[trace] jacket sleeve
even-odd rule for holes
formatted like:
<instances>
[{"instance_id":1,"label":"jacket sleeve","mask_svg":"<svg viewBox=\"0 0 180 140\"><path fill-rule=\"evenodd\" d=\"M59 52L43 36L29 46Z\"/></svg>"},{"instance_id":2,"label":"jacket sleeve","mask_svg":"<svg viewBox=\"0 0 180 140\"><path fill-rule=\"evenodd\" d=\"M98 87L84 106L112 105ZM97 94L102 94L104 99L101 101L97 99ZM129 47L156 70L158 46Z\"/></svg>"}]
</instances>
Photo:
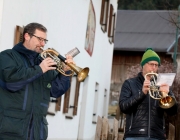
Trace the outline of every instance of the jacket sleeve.
<instances>
[{"instance_id":1,"label":"jacket sleeve","mask_svg":"<svg viewBox=\"0 0 180 140\"><path fill-rule=\"evenodd\" d=\"M173 92L171 90L169 93L169 97L170 95L174 100L175 103L171 108L165 109L165 111L168 115L172 116L177 114L178 112L178 105L175 97Z\"/></svg>"},{"instance_id":2,"label":"jacket sleeve","mask_svg":"<svg viewBox=\"0 0 180 140\"><path fill-rule=\"evenodd\" d=\"M22 66L23 60L18 57L11 51L4 51L6 52L1 52L0 57L0 85L1 87L11 91L14 92L22 88L27 84L31 82L40 77L43 73L39 65L36 65L32 67L28 67Z\"/></svg>"},{"instance_id":3,"label":"jacket sleeve","mask_svg":"<svg viewBox=\"0 0 180 140\"><path fill-rule=\"evenodd\" d=\"M59 97L63 95L70 87L70 76L65 76L59 73L56 79L52 81L51 96L52 97L58 98Z\"/></svg>"},{"instance_id":4,"label":"jacket sleeve","mask_svg":"<svg viewBox=\"0 0 180 140\"><path fill-rule=\"evenodd\" d=\"M138 92L134 94L134 92L137 92L135 91L136 90L132 91L133 89L131 88L131 84L136 84L131 80L126 80L123 84L121 89L119 101L119 106L121 111L125 114L127 114L132 113L135 108L137 108L137 107L143 100L146 96L142 91L142 90L137 91L139 90L136 91Z\"/></svg>"}]
</instances>

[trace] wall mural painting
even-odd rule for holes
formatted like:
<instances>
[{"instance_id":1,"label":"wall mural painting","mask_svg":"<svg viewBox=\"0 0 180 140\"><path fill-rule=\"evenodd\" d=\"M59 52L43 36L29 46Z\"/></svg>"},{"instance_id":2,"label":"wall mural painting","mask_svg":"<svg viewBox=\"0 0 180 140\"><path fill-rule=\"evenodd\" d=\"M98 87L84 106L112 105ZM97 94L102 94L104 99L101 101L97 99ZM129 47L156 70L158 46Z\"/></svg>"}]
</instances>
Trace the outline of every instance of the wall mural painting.
<instances>
[{"instance_id":1,"label":"wall mural painting","mask_svg":"<svg viewBox=\"0 0 180 140\"><path fill-rule=\"evenodd\" d=\"M85 45L85 49L88 53L91 57L92 56L94 45L95 34L96 24L96 20L94 8L92 1L93 0L90 0L89 11L88 15L88 19L86 33Z\"/></svg>"}]
</instances>

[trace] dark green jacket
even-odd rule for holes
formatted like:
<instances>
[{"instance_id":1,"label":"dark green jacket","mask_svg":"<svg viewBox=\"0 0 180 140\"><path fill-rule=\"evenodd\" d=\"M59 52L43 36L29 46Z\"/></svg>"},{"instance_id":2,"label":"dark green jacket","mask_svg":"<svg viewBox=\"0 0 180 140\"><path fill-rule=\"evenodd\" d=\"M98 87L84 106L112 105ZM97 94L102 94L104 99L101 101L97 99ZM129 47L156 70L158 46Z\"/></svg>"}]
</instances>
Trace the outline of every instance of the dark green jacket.
<instances>
[{"instance_id":1,"label":"dark green jacket","mask_svg":"<svg viewBox=\"0 0 180 140\"><path fill-rule=\"evenodd\" d=\"M47 131L47 126L48 124L46 118L47 111L50 99L50 96L56 97L60 96L66 92L70 86L70 78L62 75L54 70L46 72L44 75L39 65L40 61L38 54L25 48L22 43L18 43L13 49L6 50L0 53L0 59L0 140L26 140L29 134L31 140L46 140L48 132Z\"/></svg>"}]
</instances>

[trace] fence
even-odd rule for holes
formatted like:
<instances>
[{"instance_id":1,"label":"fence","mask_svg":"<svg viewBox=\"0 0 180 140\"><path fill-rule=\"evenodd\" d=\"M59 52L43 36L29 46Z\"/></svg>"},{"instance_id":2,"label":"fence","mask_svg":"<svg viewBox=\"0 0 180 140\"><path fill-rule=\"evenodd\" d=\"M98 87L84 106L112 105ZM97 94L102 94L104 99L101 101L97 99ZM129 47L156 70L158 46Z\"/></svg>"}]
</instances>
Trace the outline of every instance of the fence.
<instances>
[{"instance_id":1,"label":"fence","mask_svg":"<svg viewBox=\"0 0 180 140\"><path fill-rule=\"evenodd\" d=\"M119 132L119 122L115 117L113 120L112 128L110 127L110 123L108 119L104 117L101 118L99 115L98 118L96 128L95 140L123 140L123 133Z\"/></svg>"}]
</instances>

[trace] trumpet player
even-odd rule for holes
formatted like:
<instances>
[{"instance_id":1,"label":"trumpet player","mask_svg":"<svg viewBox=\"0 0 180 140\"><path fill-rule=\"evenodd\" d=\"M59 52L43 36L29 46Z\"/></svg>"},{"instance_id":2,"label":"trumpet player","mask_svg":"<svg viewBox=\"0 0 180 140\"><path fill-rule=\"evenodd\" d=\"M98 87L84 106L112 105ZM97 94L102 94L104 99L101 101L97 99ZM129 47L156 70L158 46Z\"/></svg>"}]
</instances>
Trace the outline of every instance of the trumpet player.
<instances>
[{"instance_id":1,"label":"trumpet player","mask_svg":"<svg viewBox=\"0 0 180 140\"><path fill-rule=\"evenodd\" d=\"M156 100L150 96L149 92L151 83L150 80L150 74L145 80L145 75L152 72L157 73L160 65L160 58L156 52L151 48L147 48L142 57L141 63L140 63L142 67L142 72L139 72L137 76L134 78L132 78L125 80L122 86L120 94L119 103L120 110L125 114L126 114L126 123L124 137L125 140L166 140L165 130L165 126L164 113L165 112L169 115L175 115L177 112L177 105L176 101L175 104L170 108L166 108L166 109L159 106L159 100ZM159 88L159 92L164 92L165 96L169 95L174 98L174 95L167 84L163 83Z\"/></svg>"},{"instance_id":2,"label":"trumpet player","mask_svg":"<svg viewBox=\"0 0 180 140\"><path fill-rule=\"evenodd\" d=\"M11 49L5 50L0 53L0 140L46 140L48 135L46 130L48 130L46 116L49 103L50 99L50 96L57 98L64 94L68 90L70 86L70 77L65 76L59 73L55 70L57 65L52 58L47 58L43 60L39 60L39 55L47 42L47 29L42 24L36 23L30 23L24 27L23 38L23 42L21 42L16 45ZM66 56L66 63L74 63L74 62L71 56ZM64 70L67 74L69 71L69 67L65 67Z\"/></svg>"}]
</instances>

